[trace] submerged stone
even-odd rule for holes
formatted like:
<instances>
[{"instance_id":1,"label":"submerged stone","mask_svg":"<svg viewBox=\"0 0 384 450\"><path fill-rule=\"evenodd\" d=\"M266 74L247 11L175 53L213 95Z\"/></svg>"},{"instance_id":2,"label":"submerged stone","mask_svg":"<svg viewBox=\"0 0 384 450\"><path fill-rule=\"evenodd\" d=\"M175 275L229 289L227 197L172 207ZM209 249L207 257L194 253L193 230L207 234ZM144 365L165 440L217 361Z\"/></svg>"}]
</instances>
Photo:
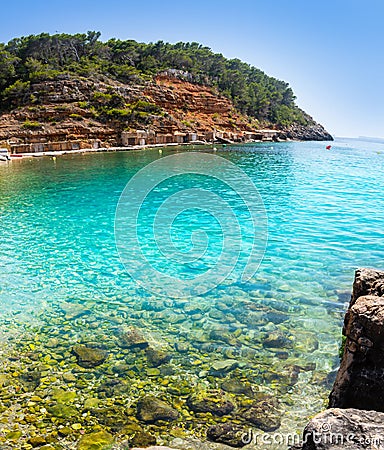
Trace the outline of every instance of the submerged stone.
<instances>
[{"instance_id":1,"label":"submerged stone","mask_svg":"<svg viewBox=\"0 0 384 450\"><path fill-rule=\"evenodd\" d=\"M76 398L76 392L72 391L66 391L62 389L58 388L54 389L51 394L52 398L52 399L56 400L58 403L62 403L65 404L73 402Z\"/></svg>"},{"instance_id":2,"label":"submerged stone","mask_svg":"<svg viewBox=\"0 0 384 450\"><path fill-rule=\"evenodd\" d=\"M201 390L194 393L189 396L187 400L187 404L190 409L195 412L201 412L205 413L208 412L218 416L226 415L233 411L234 406L225 396L224 391L213 389L208 390Z\"/></svg>"},{"instance_id":3,"label":"submerged stone","mask_svg":"<svg viewBox=\"0 0 384 450\"><path fill-rule=\"evenodd\" d=\"M234 447L238 448L245 447L246 443L243 437L245 432L244 427L238 425L230 422L226 422L228 423L214 425L210 427L207 431L207 435L208 439L214 442L222 443Z\"/></svg>"},{"instance_id":4,"label":"submerged stone","mask_svg":"<svg viewBox=\"0 0 384 450\"><path fill-rule=\"evenodd\" d=\"M175 345L175 349L180 353L187 353L191 348L190 344L186 342L176 342Z\"/></svg>"},{"instance_id":5,"label":"submerged stone","mask_svg":"<svg viewBox=\"0 0 384 450\"><path fill-rule=\"evenodd\" d=\"M37 370L31 370L33 371L28 371L23 373L20 375L20 379L26 389L31 391L36 389L40 384L41 376L41 372Z\"/></svg>"},{"instance_id":6,"label":"submerged stone","mask_svg":"<svg viewBox=\"0 0 384 450\"><path fill-rule=\"evenodd\" d=\"M114 441L113 436L109 433L105 431L101 431L93 433L86 435L84 435L79 441L77 449L80 450L109 450L112 445Z\"/></svg>"},{"instance_id":7,"label":"submerged stone","mask_svg":"<svg viewBox=\"0 0 384 450\"><path fill-rule=\"evenodd\" d=\"M147 432L143 431L139 431L135 433L131 439L129 439L130 447L141 447L145 448L157 444L157 440L155 436Z\"/></svg>"},{"instance_id":8,"label":"submerged stone","mask_svg":"<svg viewBox=\"0 0 384 450\"><path fill-rule=\"evenodd\" d=\"M248 422L260 429L267 432L274 431L280 427L281 421L280 413L278 410L278 403L276 399L271 396L263 394L256 400L242 409L239 415Z\"/></svg>"},{"instance_id":9,"label":"submerged stone","mask_svg":"<svg viewBox=\"0 0 384 450\"><path fill-rule=\"evenodd\" d=\"M77 303L61 303L61 308L65 315L65 319L68 320L73 320L81 317L85 315L90 313L90 310L86 308L82 305Z\"/></svg>"},{"instance_id":10,"label":"submerged stone","mask_svg":"<svg viewBox=\"0 0 384 450\"><path fill-rule=\"evenodd\" d=\"M178 411L171 407L170 405L154 396L146 396L138 401L137 406L137 418L141 421L148 423L153 423L159 420L172 421L176 420L179 415Z\"/></svg>"},{"instance_id":11,"label":"submerged stone","mask_svg":"<svg viewBox=\"0 0 384 450\"><path fill-rule=\"evenodd\" d=\"M149 367L155 368L169 361L171 358L169 354L161 350L154 349L150 347L146 349L146 356Z\"/></svg>"},{"instance_id":12,"label":"submerged stone","mask_svg":"<svg viewBox=\"0 0 384 450\"><path fill-rule=\"evenodd\" d=\"M225 391L228 392L235 394L245 395L249 397L253 397L254 396L254 392L250 383L242 382L235 379L228 379L230 380L226 380L221 384L221 388Z\"/></svg>"},{"instance_id":13,"label":"submerged stone","mask_svg":"<svg viewBox=\"0 0 384 450\"><path fill-rule=\"evenodd\" d=\"M34 437L30 437L32 438L28 439L28 442L33 448L40 447L43 445L45 445L47 443L46 440L43 436L36 436Z\"/></svg>"},{"instance_id":14,"label":"submerged stone","mask_svg":"<svg viewBox=\"0 0 384 450\"><path fill-rule=\"evenodd\" d=\"M211 366L211 371L214 372L226 373L230 371L235 369L239 365L237 360L231 359L226 359L228 360L224 360L214 361Z\"/></svg>"},{"instance_id":15,"label":"submerged stone","mask_svg":"<svg viewBox=\"0 0 384 450\"><path fill-rule=\"evenodd\" d=\"M88 347L80 344L73 347L72 351L77 358L77 362L81 367L88 368L92 368L102 364L106 360L108 355L106 351L101 349Z\"/></svg>"},{"instance_id":16,"label":"submerged stone","mask_svg":"<svg viewBox=\"0 0 384 450\"><path fill-rule=\"evenodd\" d=\"M119 345L123 348L138 348L143 349L149 346L148 340L144 336L137 328L131 327L129 330L121 335L119 341Z\"/></svg>"}]
</instances>

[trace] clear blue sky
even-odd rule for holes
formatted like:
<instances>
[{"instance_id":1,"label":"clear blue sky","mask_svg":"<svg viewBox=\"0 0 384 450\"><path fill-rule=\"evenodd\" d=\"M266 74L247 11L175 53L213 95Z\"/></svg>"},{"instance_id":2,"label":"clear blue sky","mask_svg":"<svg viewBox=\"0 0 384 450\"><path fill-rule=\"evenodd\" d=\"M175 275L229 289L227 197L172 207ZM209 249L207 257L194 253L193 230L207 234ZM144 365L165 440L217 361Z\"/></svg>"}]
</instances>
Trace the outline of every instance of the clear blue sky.
<instances>
[{"instance_id":1,"label":"clear blue sky","mask_svg":"<svg viewBox=\"0 0 384 450\"><path fill-rule=\"evenodd\" d=\"M90 30L101 31L103 41L113 37L147 42L161 40L174 43L180 41L197 41L230 58L237 57L261 69L270 75L288 82L297 96L297 104L310 114L333 134L340 136L369 136L384 137L384 0L324 0L320 1L302 0L252 0L223 1L127 0L68 0L64 1L16 0L2 2L1 11L0 42L7 42L14 37L45 32L75 33Z\"/></svg>"}]
</instances>

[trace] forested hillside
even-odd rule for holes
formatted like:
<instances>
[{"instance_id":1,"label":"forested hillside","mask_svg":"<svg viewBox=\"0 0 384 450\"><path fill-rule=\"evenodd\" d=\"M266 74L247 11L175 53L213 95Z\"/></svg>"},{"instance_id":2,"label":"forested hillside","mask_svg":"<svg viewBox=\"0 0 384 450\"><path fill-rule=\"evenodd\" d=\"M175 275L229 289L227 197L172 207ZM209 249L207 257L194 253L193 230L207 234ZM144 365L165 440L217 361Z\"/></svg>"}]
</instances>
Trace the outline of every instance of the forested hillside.
<instances>
[{"instance_id":1,"label":"forested hillside","mask_svg":"<svg viewBox=\"0 0 384 450\"><path fill-rule=\"evenodd\" d=\"M112 39L106 42L99 41L100 33L92 31L85 34L70 35L66 34L50 35L46 33L13 39L6 44L0 44L0 88L1 110L6 113L27 105L37 108L46 103L46 97L42 96L42 83L51 83L59 80L94 80L95 92L90 88L89 96L77 104L85 114L72 112L82 117L88 116L107 124L113 121L118 122L124 129L144 123L148 126L154 118L172 113L156 102L148 89L159 75L172 77L190 84L203 87L230 101L235 111L232 121L247 122L252 128L272 126L282 129L294 126L304 127L317 125L310 116L296 106L294 93L287 83L268 76L260 70L237 59L228 59L197 43L185 43L169 44L161 41L147 44L129 40ZM138 95L134 97L123 95L121 86L136 90ZM97 91L98 83L103 83L112 89Z\"/></svg>"}]
</instances>

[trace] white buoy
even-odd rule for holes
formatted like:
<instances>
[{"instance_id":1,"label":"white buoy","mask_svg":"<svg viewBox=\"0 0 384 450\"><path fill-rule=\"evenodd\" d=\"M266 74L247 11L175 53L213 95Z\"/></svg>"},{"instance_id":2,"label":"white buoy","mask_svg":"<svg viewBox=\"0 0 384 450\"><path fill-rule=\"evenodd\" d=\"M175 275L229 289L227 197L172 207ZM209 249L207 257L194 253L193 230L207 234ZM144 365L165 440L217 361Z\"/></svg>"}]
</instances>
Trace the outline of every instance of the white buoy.
<instances>
[{"instance_id":1,"label":"white buoy","mask_svg":"<svg viewBox=\"0 0 384 450\"><path fill-rule=\"evenodd\" d=\"M164 152L163 151L162 149L159 149L159 153L160 155Z\"/></svg>"}]
</instances>

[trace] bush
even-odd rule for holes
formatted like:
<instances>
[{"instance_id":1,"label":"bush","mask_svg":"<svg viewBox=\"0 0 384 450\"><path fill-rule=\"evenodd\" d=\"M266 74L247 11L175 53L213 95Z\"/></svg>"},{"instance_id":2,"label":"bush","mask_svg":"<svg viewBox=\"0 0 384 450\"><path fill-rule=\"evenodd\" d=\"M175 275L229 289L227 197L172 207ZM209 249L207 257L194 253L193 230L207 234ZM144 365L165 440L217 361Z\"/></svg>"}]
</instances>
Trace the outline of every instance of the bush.
<instances>
[{"instance_id":1,"label":"bush","mask_svg":"<svg viewBox=\"0 0 384 450\"><path fill-rule=\"evenodd\" d=\"M35 122L26 120L22 125L22 127L26 129L33 130L39 129L43 126L38 122Z\"/></svg>"},{"instance_id":2,"label":"bush","mask_svg":"<svg viewBox=\"0 0 384 450\"><path fill-rule=\"evenodd\" d=\"M79 115L80 114L72 113L74 114L70 114L69 117L75 120L81 121L82 119L83 121L83 116Z\"/></svg>"}]
</instances>

